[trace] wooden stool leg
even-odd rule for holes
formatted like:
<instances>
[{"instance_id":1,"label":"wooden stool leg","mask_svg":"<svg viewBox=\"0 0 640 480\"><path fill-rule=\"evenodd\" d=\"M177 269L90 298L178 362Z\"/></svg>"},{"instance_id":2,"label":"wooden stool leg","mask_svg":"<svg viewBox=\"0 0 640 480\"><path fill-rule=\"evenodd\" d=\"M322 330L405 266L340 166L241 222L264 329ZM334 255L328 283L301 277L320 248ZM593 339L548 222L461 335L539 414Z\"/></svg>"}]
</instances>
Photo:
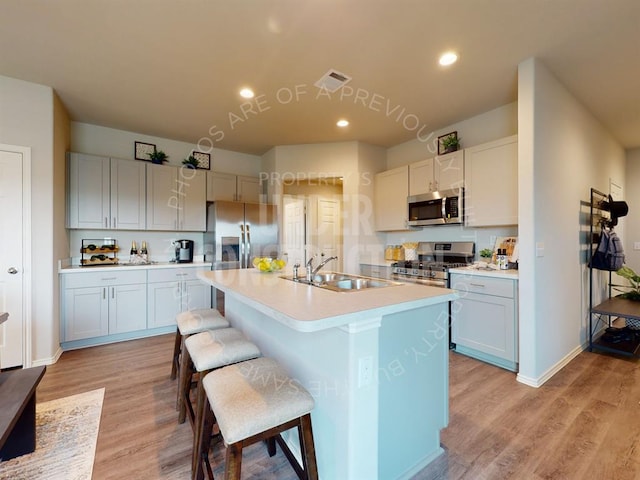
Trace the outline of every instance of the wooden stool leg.
<instances>
[{"instance_id":1,"label":"wooden stool leg","mask_svg":"<svg viewBox=\"0 0 640 480\"><path fill-rule=\"evenodd\" d=\"M277 437L273 436L271 437L266 439L265 442L267 446L267 450L270 457L272 457L276 455L276 438Z\"/></svg>"},{"instance_id":2,"label":"wooden stool leg","mask_svg":"<svg viewBox=\"0 0 640 480\"><path fill-rule=\"evenodd\" d=\"M186 416L186 410L187 406L186 403L189 399L193 369L193 363L187 349L184 346L184 339L181 345L183 345L180 366L180 372L178 390L178 408L179 412L178 421L180 424L184 423Z\"/></svg>"},{"instance_id":3,"label":"wooden stool leg","mask_svg":"<svg viewBox=\"0 0 640 480\"><path fill-rule=\"evenodd\" d=\"M307 414L300 418L299 432L299 436L302 453L303 466L307 480L318 480L317 466L310 414Z\"/></svg>"},{"instance_id":4,"label":"wooden stool leg","mask_svg":"<svg viewBox=\"0 0 640 480\"><path fill-rule=\"evenodd\" d=\"M226 450L225 463L225 480L241 480L242 450L242 442L238 442L228 446Z\"/></svg>"},{"instance_id":5,"label":"wooden stool leg","mask_svg":"<svg viewBox=\"0 0 640 480\"><path fill-rule=\"evenodd\" d=\"M208 455L211 444L211 439L213 427L215 420L214 414L211 410L208 400L205 394L203 404L203 414L200 418L201 420L197 435L194 435L194 443L192 457L192 480L203 480L206 468L208 467Z\"/></svg>"},{"instance_id":6,"label":"wooden stool leg","mask_svg":"<svg viewBox=\"0 0 640 480\"><path fill-rule=\"evenodd\" d=\"M177 375L178 371L179 358L181 349L182 337L178 328L176 328L176 334L174 344L174 348L172 362L172 367L170 377L171 380L175 380Z\"/></svg>"},{"instance_id":7,"label":"wooden stool leg","mask_svg":"<svg viewBox=\"0 0 640 480\"><path fill-rule=\"evenodd\" d=\"M206 393L202 384L202 380L209 371L200 372L200 376L197 387L196 407L193 425L194 437L198 443L200 437L207 432L202 431L205 421L206 409L210 410ZM212 424L208 434L211 437L213 426ZM192 469L196 466L192 465Z\"/></svg>"}]
</instances>

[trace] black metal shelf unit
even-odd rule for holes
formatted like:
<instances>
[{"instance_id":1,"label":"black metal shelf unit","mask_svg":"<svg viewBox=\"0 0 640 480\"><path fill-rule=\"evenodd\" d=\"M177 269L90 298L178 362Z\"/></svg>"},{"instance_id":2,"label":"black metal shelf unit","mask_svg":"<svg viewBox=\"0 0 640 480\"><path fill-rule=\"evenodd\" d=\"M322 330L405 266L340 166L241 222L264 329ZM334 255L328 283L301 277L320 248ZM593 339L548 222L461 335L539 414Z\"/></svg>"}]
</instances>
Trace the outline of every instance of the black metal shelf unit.
<instances>
[{"instance_id":1,"label":"black metal shelf unit","mask_svg":"<svg viewBox=\"0 0 640 480\"><path fill-rule=\"evenodd\" d=\"M640 302L610 296L612 292L612 272L608 272L608 298L594 307L594 292L593 269L590 265L594 250L598 245L600 234L594 231L594 227L602 228L610 219L608 212L608 204L609 196L591 187L590 202L590 216L588 260L589 274L589 351L596 350L629 356L640 357L640 331L625 327L621 330L617 330L615 335L607 334L607 328L612 327L615 320L620 319L629 319L640 320Z\"/></svg>"}]
</instances>

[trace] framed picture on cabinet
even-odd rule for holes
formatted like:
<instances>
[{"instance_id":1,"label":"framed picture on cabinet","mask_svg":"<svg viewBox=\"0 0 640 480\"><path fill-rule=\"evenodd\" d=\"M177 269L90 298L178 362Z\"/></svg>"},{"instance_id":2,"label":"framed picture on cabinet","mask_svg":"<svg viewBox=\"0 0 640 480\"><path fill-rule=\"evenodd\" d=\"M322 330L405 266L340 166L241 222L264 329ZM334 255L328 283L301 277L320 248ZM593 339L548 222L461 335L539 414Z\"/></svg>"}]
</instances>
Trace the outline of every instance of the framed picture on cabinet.
<instances>
[{"instance_id":1,"label":"framed picture on cabinet","mask_svg":"<svg viewBox=\"0 0 640 480\"><path fill-rule=\"evenodd\" d=\"M210 154L202 152L194 151L193 150L192 156L198 160L198 164L197 168L200 169L204 169L209 170L211 166L210 158Z\"/></svg>"},{"instance_id":2,"label":"framed picture on cabinet","mask_svg":"<svg viewBox=\"0 0 640 480\"><path fill-rule=\"evenodd\" d=\"M438 137L438 155L442 155L453 152L457 151L460 145L460 141L457 135L457 130L443 135Z\"/></svg>"},{"instance_id":3,"label":"framed picture on cabinet","mask_svg":"<svg viewBox=\"0 0 640 480\"><path fill-rule=\"evenodd\" d=\"M156 145L142 142L137 142L136 140L135 145L134 158L137 160L151 161L149 155L156 152Z\"/></svg>"}]
</instances>

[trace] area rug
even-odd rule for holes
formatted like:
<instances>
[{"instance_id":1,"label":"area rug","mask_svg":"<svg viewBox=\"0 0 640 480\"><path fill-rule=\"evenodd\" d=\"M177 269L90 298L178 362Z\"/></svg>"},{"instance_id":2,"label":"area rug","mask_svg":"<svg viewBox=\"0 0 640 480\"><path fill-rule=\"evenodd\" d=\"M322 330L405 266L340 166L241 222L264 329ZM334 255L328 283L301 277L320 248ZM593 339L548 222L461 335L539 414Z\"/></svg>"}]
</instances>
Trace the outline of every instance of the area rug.
<instances>
[{"instance_id":1,"label":"area rug","mask_svg":"<svg viewBox=\"0 0 640 480\"><path fill-rule=\"evenodd\" d=\"M91 480L92 474L95 452L104 395L104 388L46 402L36 403L36 450L32 453L0 463L0 480Z\"/></svg>"}]
</instances>

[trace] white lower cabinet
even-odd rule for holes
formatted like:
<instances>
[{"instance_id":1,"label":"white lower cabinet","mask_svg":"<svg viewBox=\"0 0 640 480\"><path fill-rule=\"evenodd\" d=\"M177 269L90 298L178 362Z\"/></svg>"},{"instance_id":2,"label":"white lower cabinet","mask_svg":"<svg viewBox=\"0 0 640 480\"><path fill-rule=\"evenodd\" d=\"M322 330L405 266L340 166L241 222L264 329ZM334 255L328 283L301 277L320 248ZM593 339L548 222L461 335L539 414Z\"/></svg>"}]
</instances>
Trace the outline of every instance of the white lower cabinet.
<instances>
[{"instance_id":1,"label":"white lower cabinet","mask_svg":"<svg viewBox=\"0 0 640 480\"><path fill-rule=\"evenodd\" d=\"M64 299L62 307L62 338L65 342L146 329L147 306L146 301L146 272L142 271L127 272L91 273L63 276Z\"/></svg>"},{"instance_id":2,"label":"white lower cabinet","mask_svg":"<svg viewBox=\"0 0 640 480\"><path fill-rule=\"evenodd\" d=\"M518 345L517 280L451 273L451 287L459 292L460 298L451 303L451 339L455 346L456 351L513 371L517 371L518 361Z\"/></svg>"},{"instance_id":3,"label":"white lower cabinet","mask_svg":"<svg viewBox=\"0 0 640 480\"><path fill-rule=\"evenodd\" d=\"M211 286L206 284L197 278L195 269L186 269L171 268L167 269L149 270L148 275L147 301L148 307L148 327L152 328L175 325L175 318L178 313L187 310L206 308L211 307Z\"/></svg>"},{"instance_id":4,"label":"white lower cabinet","mask_svg":"<svg viewBox=\"0 0 640 480\"><path fill-rule=\"evenodd\" d=\"M188 267L182 268L176 267L155 269L133 268L128 271L112 271L93 272L88 270L61 275L61 341L64 349L75 348L170 332L175 327L175 317L179 312L189 309L209 308L211 304L211 287L197 278L198 268Z\"/></svg>"}]
</instances>

